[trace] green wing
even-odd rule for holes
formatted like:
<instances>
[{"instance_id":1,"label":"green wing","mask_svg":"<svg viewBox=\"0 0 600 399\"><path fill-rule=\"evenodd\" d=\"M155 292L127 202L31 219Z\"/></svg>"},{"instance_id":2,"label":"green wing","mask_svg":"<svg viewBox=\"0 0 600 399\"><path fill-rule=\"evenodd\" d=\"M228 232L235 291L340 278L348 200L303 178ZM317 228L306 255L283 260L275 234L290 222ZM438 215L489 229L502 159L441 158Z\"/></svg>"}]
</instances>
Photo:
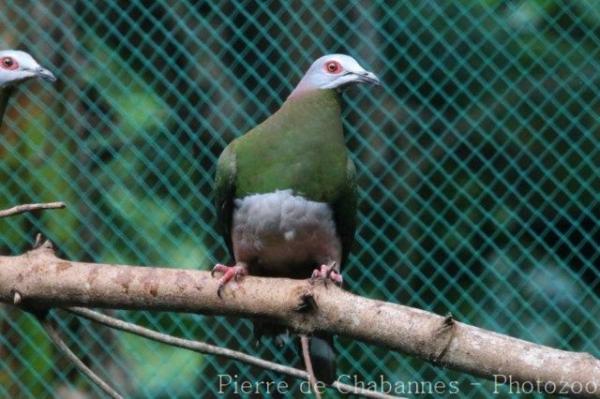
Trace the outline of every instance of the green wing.
<instances>
[{"instance_id":1,"label":"green wing","mask_svg":"<svg viewBox=\"0 0 600 399\"><path fill-rule=\"evenodd\" d=\"M215 181L215 204L218 228L223 237L233 261L234 259L231 232L235 192L236 164L235 145L235 141L227 146L218 159Z\"/></svg>"},{"instance_id":2,"label":"green wing","mask_svg":"<svg viewBox=\"0 0 600 399\"><path fill-rule=\"evenodd\" d=\"M348 155L346 169L346 180L336 200L332 205L337 231L340 236L342 247L342 266L346 263L354 241L356 227L358 196L358 192L356 180L356 169L352 159Z\"/></svg>"}]
</instances>

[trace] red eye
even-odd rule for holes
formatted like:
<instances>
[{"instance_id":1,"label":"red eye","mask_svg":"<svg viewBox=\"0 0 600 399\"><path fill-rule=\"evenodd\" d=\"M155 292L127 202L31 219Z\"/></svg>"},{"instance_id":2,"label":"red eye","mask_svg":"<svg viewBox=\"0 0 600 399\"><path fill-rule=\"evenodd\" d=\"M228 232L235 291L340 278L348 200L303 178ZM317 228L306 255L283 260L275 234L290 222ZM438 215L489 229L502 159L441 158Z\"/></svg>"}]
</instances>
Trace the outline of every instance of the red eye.
<instances>
[{"instance_id":1,"label":"red eye","mask_svg":"<svg viewBox=\"0 0 600 399\"><path fill-rule=\"evenodd\" d=\"M16 70L14 69L18 68L18 63L11 57L5 57L0 60L0 67L3 69L12 70Z\"/></svg>"},{"instance_id":2,"label":"red eye","mask_svg":"<svg viewBox=\"0 0 600 399\"><path fill-rule=\"evenodd\" d=\"M336 61L329 61L325 64L325 68L326 72L333 74L337 74L341 72L342 71L342 67L340 63Z\"/></svg>"}]
</instances>

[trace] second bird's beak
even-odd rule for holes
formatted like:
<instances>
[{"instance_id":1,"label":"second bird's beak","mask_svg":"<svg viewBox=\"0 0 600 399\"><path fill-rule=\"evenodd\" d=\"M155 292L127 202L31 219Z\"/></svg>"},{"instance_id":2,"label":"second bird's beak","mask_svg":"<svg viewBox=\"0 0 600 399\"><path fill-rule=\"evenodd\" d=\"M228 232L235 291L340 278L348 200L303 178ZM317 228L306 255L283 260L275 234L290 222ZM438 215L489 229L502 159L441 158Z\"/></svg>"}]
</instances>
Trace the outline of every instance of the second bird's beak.
<instances>
[{"instance_id":1,"label":"second bird's beak","mask_svg":"<svg viewBox=\"0 0 600 399\"><path fill-rule=\"evenodd\" d=\"M36 76L44 80L48 81L53 82L57 80L53 73L46 69L42 67L35 68L35 72Z\"/></svg>"},{"instance_id":2,"label":"second bird's beak","mask_svg":"<svg viewBox=\"0 0 600 399\"><path fill-rule=\"evenodd\" d=\"M358 81L375 85L379 85L381 84L379 78L373 73L371 72L365 71L357 74L358 77Z\"/></svg>"}]
</instances>

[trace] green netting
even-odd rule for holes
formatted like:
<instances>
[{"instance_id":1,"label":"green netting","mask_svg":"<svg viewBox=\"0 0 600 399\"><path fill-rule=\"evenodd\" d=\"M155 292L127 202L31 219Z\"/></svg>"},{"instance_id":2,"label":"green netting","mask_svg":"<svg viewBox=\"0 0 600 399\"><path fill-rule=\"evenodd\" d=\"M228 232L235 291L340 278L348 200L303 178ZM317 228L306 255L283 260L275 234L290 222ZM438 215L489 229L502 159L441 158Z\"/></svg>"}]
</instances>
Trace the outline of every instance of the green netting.
<instances>
[{"instance_id":1,"label":"green netting","mask_svg":"<svg viewBox=\"0 0 600 399\"><path fill-rule=\"evenodd\" d=\"M313 60L327 52L347 52L381 77L382 88L353 87L345 95L344 123L348 145L359 170L360 215L356 249L344 272L347 288L363 295L453 315L461 321L555 347L600 355L600 255L600 175L600 2L592 0L371 1L257 2L134 1L2 1L0 17L2 46L26 49L60 78L56 85L29 83L14 96L0 133L0 209L20 203L64 200L69 210L1 219L0 252L15 255L29 248L37 231L54 240L62 256L76 260L202 268L227 259L224 245L215 230L211 193L216 158L227 143L275 111ZM238 363L166 347L61 314L55 315L77 354L128 397L218 397L218 374L239 375L239 380L282 380L281 376ZM94 396L102 395L55 350L30 315L2 306L0 333L0 397L65 397L78 391ZM339 372L366 381L430 381L457 382L461 397L488 397L495 391L492 383L358 342L338 338ZM266 341L256 347L249 321L178 314L117 311L118 316L169 333L240 349L287 364L300 365L294 344L281 349ZM508 388L499 388L500 397L509 395Z\"/></svg>"}]
</instances>

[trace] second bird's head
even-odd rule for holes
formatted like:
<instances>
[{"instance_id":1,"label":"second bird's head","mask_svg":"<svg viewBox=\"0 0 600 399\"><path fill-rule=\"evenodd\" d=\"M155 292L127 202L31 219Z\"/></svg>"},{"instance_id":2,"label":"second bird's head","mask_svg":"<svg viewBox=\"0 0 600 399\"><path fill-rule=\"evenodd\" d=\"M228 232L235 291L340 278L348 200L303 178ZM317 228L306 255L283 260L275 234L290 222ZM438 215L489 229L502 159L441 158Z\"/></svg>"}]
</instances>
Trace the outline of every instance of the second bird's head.
<instances>
[{"instance_id":1,"label":"second bird's head","mask_svg":"<svg viewBox=\"0 0 600 399\"><path fill-rule=\"evenodd\" d=\"M44 68L30 55L24 51L16 50L4 50L0 52L0 88L8 87L33 78L38 78L54 82L56 80L55 76L48 70Z\"/></svg>"},{"instance_id":2,"label":"second bird's head","mask_svg":"<svg viewBox=\"0 0 600 399\"><path fill-rule=\"evenodd\" d=\"M380 81L375 74L366 70L352 57L344 54L330 54L321 57L314 62L307 71L290 96L294 96L314 90L329 89L341 89L349 85L359 83L366 83L379 85Z\"/></svg>"}]
</instances>

